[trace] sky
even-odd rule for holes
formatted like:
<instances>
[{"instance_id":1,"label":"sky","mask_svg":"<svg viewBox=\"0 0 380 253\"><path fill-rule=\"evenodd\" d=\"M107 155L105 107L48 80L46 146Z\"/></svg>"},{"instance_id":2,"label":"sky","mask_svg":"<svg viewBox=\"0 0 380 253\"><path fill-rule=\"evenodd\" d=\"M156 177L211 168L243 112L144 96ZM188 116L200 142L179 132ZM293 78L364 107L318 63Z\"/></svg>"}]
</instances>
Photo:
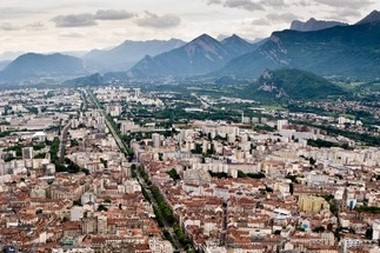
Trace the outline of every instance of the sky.
<instances>
[{"instance_id":1,"label":"sky","mask_svg":"<svg viewBox=\"0 0 380 253\"><path fill-rule=\"evenodd\" d=\"M269 36L272 32L289 28L291 21L297 19L305 21L312 17L319 19L344 21L353 24L375 9L380 10L380 0L374 0L37 0L1 0L0 7L0 53L22 51L46 53L50 52L79 51L116 46L126 40L143 40L176 38L188 41L204 33L214 36L237 34L244 38L252 40Z\"/></svg>"}]
</instances>

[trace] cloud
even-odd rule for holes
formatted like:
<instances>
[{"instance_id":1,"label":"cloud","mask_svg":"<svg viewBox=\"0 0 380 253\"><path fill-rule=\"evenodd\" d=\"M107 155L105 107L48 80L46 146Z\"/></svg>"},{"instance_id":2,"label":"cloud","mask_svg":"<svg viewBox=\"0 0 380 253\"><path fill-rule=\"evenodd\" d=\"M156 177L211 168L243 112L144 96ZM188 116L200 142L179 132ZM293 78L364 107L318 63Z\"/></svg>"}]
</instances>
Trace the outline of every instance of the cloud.
<instances>
[{"instance_id":1,"label":"cloud","mask_svg":"<svg viewBox=\"0 0 380 253\"><path fill-rule=\"evenodd\" d=\"M94 19L101 20L119 20L128 19L133 17L137 15L134 13L128 12L124 10L116 10L108 9L106 10L98 10L94 16Z\"/></svg>"},{"instance_id":2,"label":"cloud","mask_svg":"<svg viewBox=\"0 0 380 253\"><path fill-rule=\"evenodd\" d=\"M349 0L351 1L343 0L315 0L315 2L333 7L343 8L356 9L360 9L366 7L367 7L373 4L373 1L369 0Z\"/></svg>"},{"instance_id":3,"label":"cloud","mask_svg":"<svg viewBox=\"0 0 380 253\"><path fill-rule=\"evenodd\" d=\"M11 23L5 22L7 23L2 23L0 26L0 30L7 31L14 31L19 30L22 28L12 25Z\"/></svg>"},{"instance_id":4,"label":"cloud","mask_svg":"<svg viewBox=\"0 0 380 253\"><path fill-rule=\"evenodd\" d=\"M260 18L260 19L253 20L251 23L252 25L257 26L270 26L271 24L268 20L264 18Z\"/></svg>"},{"instance_id":5,"label":"cloud","mask_svg":"<svg viewBox=\"0 0 380 253\"><path fill-rule=\"evenodd\" d=\"M285 7L287 4L283 1L285 0L262 0L261 2L260 0L260 4L267 6L280 7Z\"/></svg>"},{"instance_id":6,"label":"cloud","mask_svg":"<svg viewBox=\"0 0 380 253\"><path fill-rule=\"evenodd\" d=\"M180 25L181 21L181 19L177 16L173 14L167 14L160 16L156 14L148 12L145 12L146 16L136 20L136 24L141 27L163 28L171 28Z\"/></svg>"},{"instance_id":7,"label":"cloud","mask_svg":"<svg viewBox=\"0 0 380 253\"><path fill-rule=\"evenodd\" d=\"M336 20L344 22L349 22L350 19L354 18L358 20L362 18L362 14L358 11L353 9L343 9L343 10L331 12L330 11L328 15L325 15L325 19L332 20Z\"/></svg>"},{"instance_id":8,"label":"cloud","mask_svg":"<svg viewBox=\"0 0 380 253\"><path fill-rule=\"evenodd\" d=\"M359 11L355 10L345 9L340 12L339 11L339 16L344 17L362 17L362 15Z\"/></svg>"},{"instance_id":9,"label":"cloud","mask_svg":"<svg viewBox=\"0 0 380 253\"><path fill-rule=\"evenodd\" d=\"M56 26L57 27L82 27L93 26L97 25L93 15L89 13L84 13L82 14L76 14L64 15L56 16L50 20L54 22Z\"/></svg>"},{"instance_id":10,"label":"cloud","mask_svg":"<svg viewBox=\"0 0 380 253\"><path fill-rule=\"evenodd\" d=\"M15 19L20 19L20 18L38 14L41 14L45 12L41 10L36 10L35 8L17 7L2 7L4 8L0 8L0 19L4 20Z\"/></svg>"},{"instance_id":11,"label":"cloud","mask_svg":"<svg viewBox=\"0 0 380 253\"><path fill-rule=\"evenodd\" d=\"M243 9L246 10L251 11L260 10L264 10L263 6L261 4L253 2L254 1L248 0L226 0L223 5L226 7Z\"/></svg>"},{"instance_id":12,"label":"cloud","mask_svg":"<svg viewBox=\"0 0 380 253\"><path fill-rule=\"evenodd\" d=\"M97 10L95 14L89 13L73 14L56 16L50 20L55 23L56 27L80 27L93 26L97 25L97 20L122 20L131 18L137 15L134 13L128 12L124 10L103 9L101 10Z\"/></svg>"},{"instance_id":13,"label":"cloud","mask_svg":"<svg viewBox=\"0 0 380 253\"><path fill-rule=\"evenodd\" d=\"M0 30L4 31L8 31L25 30L42 30L45 26L45 24L41 22L37 22L21 26L16 26L8 22L7 22L0 24Z\"/></svg>"},{"instance_id":14,"label":"cloud","mask_svg":"<svg viewBox=\"0 0 380 253\"><path fill-rule=\"evenodd\" d=\"M35 30L41 30L45 28L45 24L42 22L35 22L30 24L29 24L25 26L26 29Z\"/></svg>"},{"instance_id":15,"label":"cloud","mask_svg":"<svg viewBox=\"0 0 380 253\"><path fill-rule=\"evenodd\" d=\"M84 35L79 33L64 33L59 35L62 37L71 38L80 38L84 37Z\"/></svg>"},{"instance_id":16,"label":"cloud","mask_svg":"<svg viewBox=\"0 0 380 253\"><path fill-rule=\"evenodd\" d=\"M222 4L222 1L220 0L204 0L208 5L217 4Z\"/></svg>"},{"instance_id":17,"label":"cloud","mask_svg":"<svg viewBox=\"0 0 380 253\"><path fill-rule=\"evenodd\" d=\"M282 13L284 14L271 13L266 16L268 20L273 21L271 22L275 21L286 22L290 22L297 19L298 17L295 15L291 13Z\"/></svg>"}]
</instances>

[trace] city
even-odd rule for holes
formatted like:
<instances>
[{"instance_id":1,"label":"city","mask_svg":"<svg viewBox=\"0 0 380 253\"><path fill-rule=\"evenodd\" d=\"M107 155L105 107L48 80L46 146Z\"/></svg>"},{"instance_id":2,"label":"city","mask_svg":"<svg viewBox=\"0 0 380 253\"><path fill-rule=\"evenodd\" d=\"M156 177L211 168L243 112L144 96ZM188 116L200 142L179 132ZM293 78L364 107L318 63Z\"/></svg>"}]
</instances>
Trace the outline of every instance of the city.
<instances>
[{"instance_id":1,"label":"city","mask_svg":"<svg viewBox=\"0 0 380 253\"><path fill-rule=\"evenodd\" d=\"M380 253L380 0L124 0L68 0L52 1L0 0L0 253Z\"/></svg>"},{"instance_id":2,"label":"city","mask_svg":"<svg viewBox=\"0 0 380 253\"><path fill-rule=\"evenodd\" d=\"M1 204L1 228L0 239L4 247L12 247L22 252L274 252L302 251L319 252L378 252L380 235L380 204L379 179L380 149L352 139L303 124L299 120L314 122L323 119L334 129L342 128L349 119L343 117L335 118L309 113L286 113L280 109L269 109L249 101L232 97L213 100L192 89L188 95L194 99L176 98L187 94L168 91L159 93L142 88L108 86L96 88L35 89L5 91L0 93L3 103L1 121ZM182 108L173 117L161 118L162 111L170 108ZM242 104L245 110L218 106L229 102ZM174 117L185 112L195 113L194 120L187 115L184 119ZM220 115L231 119L217 119L216 107L227 112ZM203 120L202 110L216 115Z\"/></svg>"}]
</instances>

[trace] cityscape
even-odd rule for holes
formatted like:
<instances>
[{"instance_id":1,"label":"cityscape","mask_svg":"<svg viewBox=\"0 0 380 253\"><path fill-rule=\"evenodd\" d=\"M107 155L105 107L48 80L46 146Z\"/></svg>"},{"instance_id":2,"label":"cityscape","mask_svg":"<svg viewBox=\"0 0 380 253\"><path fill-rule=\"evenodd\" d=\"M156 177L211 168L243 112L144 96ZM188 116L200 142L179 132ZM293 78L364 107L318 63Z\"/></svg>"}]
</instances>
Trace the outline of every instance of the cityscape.
<instances>
[{"instance_id":1,"label":"cityscape","mask_svg":"<svg viewBox=\"0 0 380 253\"><path fill-rule=\"evenodd\" d=\"M261 38L246 39L236 35L216 37L217 25L211 35L204 33L192 39L146 40L128 40L117 46L69 52L63 45L57 45L57 53L49 49L42 53L33 41L37 53L28 48L13 49L13 39L0 50L0 252L103 253L380 253L380 12L375 10L361 16L369 8L377 7L377 3L366 1L333 4L320 0L292 4L285 1L228 1L201 1L189 4L188 8L208 7L212 20L213 10L231 9L231 18L241 12L246 15L256 10L266 13L266 17L284 21L284 15L269 15L269 9L273 7L305 8L305 13L291 16L290 28L271 32ZM58 15L49 20L56 28L50 28L46 23L34 23L33 29L92 29L101 28L104 22L128 21L139 27L149 27L156 32L182 34L175 30L165 31L182 25L190 26L184 15L131 12L139 4L130 2L131 10L111 9L94 11L90 8L82 14ZM346 11L358 8L359 14L348 14L338 21L311 18L304 22L295 18L310 14L307 10L317 5L323 13L344 7ZM5 33L28 28L18 28L1 20L12 20L0 11L0 29ZM11 1L4 10L14 11ZM75 5L68 0L66 8Z\"/></svg>"}]
</instances>

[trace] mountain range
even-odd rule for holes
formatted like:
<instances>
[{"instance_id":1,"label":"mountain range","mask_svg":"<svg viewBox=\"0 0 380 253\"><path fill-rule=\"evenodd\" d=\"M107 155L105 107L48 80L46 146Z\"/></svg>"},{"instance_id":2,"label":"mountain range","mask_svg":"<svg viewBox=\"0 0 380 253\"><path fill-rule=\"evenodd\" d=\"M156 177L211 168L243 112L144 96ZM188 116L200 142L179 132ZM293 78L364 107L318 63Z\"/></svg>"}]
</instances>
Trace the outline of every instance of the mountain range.
<instances>
[{"instance_id":1,"label":"mountain range","mask_svg":"<svg viewBox=\"0 0 380 253\"><path fill-rule=\"evenodd\" d=\"M144 58L146 55L153 56L169 51L182 46L186 44L184 41L176 39L166 40L134 41L128 40L117 46L113 48L106 50L93 50L83 56L82 58L86 63L90 69L101 72L118 71L126 71L132 67L135 64Z\"/></svg>"},{"instance_id":2,"label":"mountain range","mask_svg":"<svg viewBox=\"0 0 380 253\"><path fill-rule=\"evenodd\" d=\"M220 75L229 75L242 78L257 78L265 69L296 68L312 72L323 76L345 78L374 79L380 77L380 22L372 22L363 24L347 26L337 26L327 29L309 32L302 32L287 30L280 32L274 32L266 43L253 52L243 55L232 60L223 67L217 74Z\"/></svg>"},{"instance_id":3,"label":"mountain range","mask_svg":"<svg viewBox=\"0 0 380 253\"><path fill-rule=\"evenodd\" d=\"M181 47L154 57L147 56L128 71L129 76L135 78L148 78L171 77L186 77L206 74L223 66L230 60L238 56L251 51L256 47L236 35L234 35L219 42L219 41L206 34L203 34L185 45Z\"/></svg>"},{"instance_id":4,"label":"mountain range","mask_svg":"<svg viewBox=\"0 0 380 253\"><path fill-rule=\"evenodd\" d=\"M175 39L164 41L155 40L149 41L126 41L115 47L102 50L93 50L85 54L76 53L77 57L70 56L56 53L47 55L31 53L23 54L11 62L0 62L0 82L18 81L32 79L45 78L62 80L91 74L90 79L96 82L107 80L132 81L138 79L149 80L161 78L179 79L196 77L219 80L223 83L229 80L244 79L253 80L259 78L266 69L298 69L329 78L375 80L380 77L380 15L379 11L374 11L354 25L331 21L320 21L313 18L305 22L299 21L292 22L291 29L282 31L273 32L271 36L256 43L252 43L235 35L219 40L204 34L187 43L183 41ZM89 79L83 78L74 82L84 82ZM103 80L98 77L95 73L101 73Z\"/></svg>"}]
</instances>

